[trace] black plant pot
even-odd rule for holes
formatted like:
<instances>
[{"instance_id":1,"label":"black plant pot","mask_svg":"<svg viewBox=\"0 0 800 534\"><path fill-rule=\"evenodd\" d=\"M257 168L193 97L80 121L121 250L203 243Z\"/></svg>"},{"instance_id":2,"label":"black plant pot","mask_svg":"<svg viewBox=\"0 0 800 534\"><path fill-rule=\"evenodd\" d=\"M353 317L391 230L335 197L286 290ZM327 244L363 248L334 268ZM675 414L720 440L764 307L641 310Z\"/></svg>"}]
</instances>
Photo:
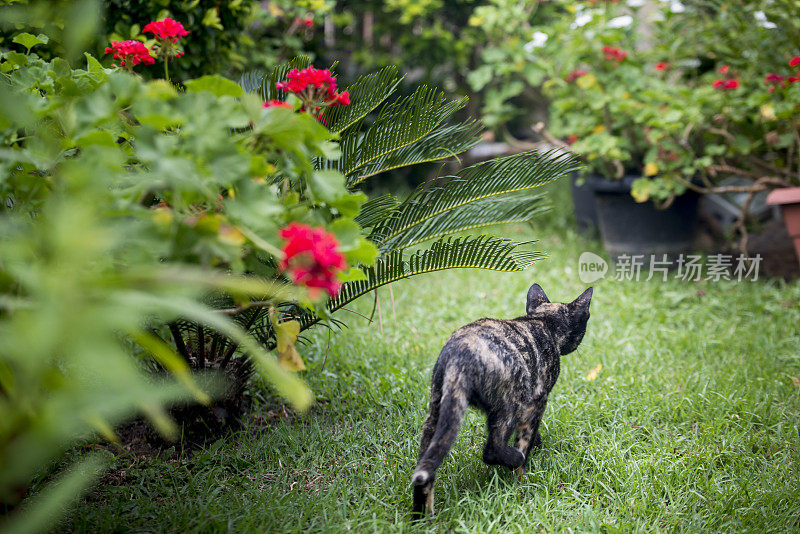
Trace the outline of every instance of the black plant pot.
<instances>
[{"instance_id":1,"label":"black plant pot","mask_svg":"<svg viewBox=\"0 0 800 534\"><path fill-rule=\"evenodd\" d=\"M666 209L657 209L652 202L636 203L630 194L631 185L637 177L627 176L617 182L593 175L587 178L587 183L594 191L600 231L606 249L615 263L620 255L643 255L648 259L651 254L668 254L670 260L676 261L676 255L689 251L694 239L697 219L699 197L695 192L688 191L675 199L671 206Z\"/></svg>"},{"instance_id":2,"label":"black plant pot","mask_svg":"<svg viewBox=\"0 0 800 534\"><path fill-rule=\"evenodd\" d=\"M593 234L597 232L599 226L594 192L590 184L586 180L578 186L578 173L573 173L570 178L571 191L578 232L585 234Z\"/></svg>"}]
</instances>

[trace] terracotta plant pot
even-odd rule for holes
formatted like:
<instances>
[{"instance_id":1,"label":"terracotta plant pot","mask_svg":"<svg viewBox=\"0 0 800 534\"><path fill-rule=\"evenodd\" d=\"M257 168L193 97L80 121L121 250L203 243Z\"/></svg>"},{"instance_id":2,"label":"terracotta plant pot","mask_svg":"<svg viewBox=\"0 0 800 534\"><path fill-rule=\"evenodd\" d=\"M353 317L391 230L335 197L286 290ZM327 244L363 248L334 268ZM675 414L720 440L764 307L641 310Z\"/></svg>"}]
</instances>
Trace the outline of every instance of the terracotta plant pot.
<instances>
[{"instance_id":1,"label":"terracotta plant pot","mask_svg":"<svg viewBox=\"0 0 800 534\"><path fill-rule=\"evenodd\" d=\"M772 191L767 198L767 203L771 205L781 205L783 216L786 227L789 234L793 240L795 249L798 257L798 262L800 262L800 187L795 187L791 188L783 188Z\"/></svg>"}]
</instances>

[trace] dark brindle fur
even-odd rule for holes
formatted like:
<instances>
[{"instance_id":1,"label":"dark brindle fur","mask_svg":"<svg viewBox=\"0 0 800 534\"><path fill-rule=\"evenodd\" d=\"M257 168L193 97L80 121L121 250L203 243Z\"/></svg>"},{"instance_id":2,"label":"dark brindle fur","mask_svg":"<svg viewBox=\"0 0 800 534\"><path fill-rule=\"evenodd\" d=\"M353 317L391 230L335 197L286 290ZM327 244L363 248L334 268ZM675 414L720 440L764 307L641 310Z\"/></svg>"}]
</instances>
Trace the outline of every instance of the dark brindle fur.
<instances>
[{"instance_id":1,"label":"dark brindle fur","mask_svg":"<svg viewBox=\"0 0 800 534\"><path fill-rule=\"evenodd\" d=\"M475 406L487 414L488 439L483 452L483 459L486 464L506 466L510 469L523 468L533 447L541 446L539 426L549 394L560 373L560 357L575 350L583 339L588 319L592 288L587 289L573 303L551 303L540 286L535 283L527 293L526 315L512 320L482 319L461 328L453 333L443 348L433 370L429 412L423 427L418 462L413 477L413 517L423 516L426 507L433 514L433 485L436 471L453 444L468 405ZM516 429L514 447L508 445L510 437Z\"/></svg>"}]
</instances>

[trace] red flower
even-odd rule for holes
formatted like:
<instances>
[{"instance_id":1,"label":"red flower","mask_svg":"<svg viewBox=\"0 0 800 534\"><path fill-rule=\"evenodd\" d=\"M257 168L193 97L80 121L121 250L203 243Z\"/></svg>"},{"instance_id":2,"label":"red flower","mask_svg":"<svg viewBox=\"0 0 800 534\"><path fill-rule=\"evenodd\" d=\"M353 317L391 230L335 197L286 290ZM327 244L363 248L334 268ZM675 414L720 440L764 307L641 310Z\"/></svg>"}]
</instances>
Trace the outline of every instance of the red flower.
<instances>
[{"instance_id":1,"label":"red flower","mask_svg":"<svg viewBox=\"0 0 800 534\"><path fill-rule=\"evenodd\" d=\"M586 75L589 73L585 70L579 69L575 69L566 77L566 81L571 83L572 82L576 79Z\"/></svg>"},{"instance_id":2,"label":"red flower","mask_svg":"<svg viewBox=\"0 0 800 534\"><path fill-rule=\"evenodd\" d=\"M264 102L263 106L264 108L277 107L292 109L294 108L286 102L274 99Z\"/></svg>"},{"instance_id":3,"label":"red flower","mask_svg":"<svg viewBox=\"0 0 800 534\"><path fill-rule=\"evenodd\" d=\"M293 69L288 73L286 81L275 84L278 90L295 93L303 103L302 110L306 111L311 110L317 111L322 107L345 106L350 104L349 92L337 93L336 79L328 69L317 69L311 66L303 70Z\"/></svg>"},{"instance_id":4,"label":"red flower","mask_svg":"<svg viewBox=\"0 0 800 534\"><path fill-rule=\"evenodd\" d=\"M336 98L336 104L342 106L346 106L350 104L350 99L348 90L338 94Z\"/></svg>"},{"instance_id":5,"label":"red flower","mask_svg":"<svg viewBox=\"0 0 800 534\"><path fill-rule=\"evenodd\" d=\"M299 25L303 25L307 27L308 28L312 28L314 24L313 18L312 17L308 17L304 18L297 17L296 19L295 17L295 24Z\"/></svg>"},{"instance_id":6,"label":"red flower","mask_svg":"<svg viewBox=\"0 0 800 534\"><path fill-rule=\"evenodd\" d=\"M578 140L578 136L574 134L570 134L567 138L567 140L568 144L572 144L576 142Z\"/></svg>"},{"instance_id":7,"label":"red flower","mask_svg":"<svg viewBox=\"0 0 800 534\"><path fill-rule=\"evenodd\" d=\"M669 67L669 63L665 62L660 62L655 65L655 70L660 71L664 71L668 69Z\"/></svg>"},{"instance_id":8,"label":"red flower","mask_svg":"<svg viewBox=\"0 0 800 534\"><path fill-rule=\"evenodd\" d=\"M181 38L189 34L189 32L185 29L181 23L170 18L165 18L165 19L148 23L142 30L145 33L150 33L154 34L155 38L161 40L167 40L174 44L176 42Z\"/></svg>"},{"instance_id":9,"label":"red flower","mask_svg":"<svg viewBox=\"0 0 800 534\"><path fill-rule=\"evenodd\" d=\"M785 79L781 76L773 73L769 73L765 78L765 83L770 84L776 84L780 83Z\"/></svg>"},{"instance_id":10,"label":"red flower","mask_svg":"<svg viewBox=\"0 0 800 534\"><path fill-rule=\"evenodd\" d=\"M739 81L735 79L727 79L729 80L722 79L718 79L713 82L713 87L717 89L728 90L735 89L739 87Z\"/></svg>"},{"instance_id":11,"label":"red flower","mask_svg":"<svg viewBox=\"0 0 800 534\"><path fill-rule=\"evenodd\" d=\"M790 83L794 83L798 81L800 81L800 76L790 76L787 78L787 82Z\"/></svg>"},{"instance_id":12,"label":"red flower","mask_svg":"<svg viewBox=\"0 0 800 534\"><path fill-rule=\"evenodd\" d=\"M121 66L130 69L134 66L140 64L150 65L154 64L155 60L151 55L149 50L142 42L134 40L129 40L125 41L116 41L112 42L110 47L106 47L105 53L112 53L115 60L119 60Z\"/></svg>"},{"instance_id":13,"label":"red flower","mask_svg":"<svg viewBox=\"0 0 800 534\"><path fill-rule=\"evenodd\" d=\"M604 46L602 50L605 55L605 60L611 60L620 62L628 57L628 53L619 48L610 46Z\"/></svg>"},{"instance_id":14,"label":"red flower","mask_svg":"<svg viewBox=\"0 0 800 534\"><path fill-rule=\"evenodd\" d=\"M327 290L331 297L337 296L341 285L336 276L338 271L348 268L343 256L338 250L339 243L334 235L329 233L323 228L313 228L306 224L293 222L279 232L280 237L287 240L282 249L285 256L278 266L281 271L288 271L294 283L311 288L319 288Z\"/></svg>"},{"instance_id":15,"label":"red flower","mask_svg":"<svg viewBox=\"0 0 800 534\"><path fill-rule=\"evenodd\" d=\"M722 74L727 74L729 71L729 67L726 65L722 65L718 70L718 72Z\"/></svg>"},{"instance_id":16,"label":"red flower","mask_svg":"<svg viewBox=\"0 0 800 534\"><path fill-rule=\"evenodd\" d=\"M790 60L789 65L793 67L796 66L800 65L800 56L796 56Z\"/></svg>"}]
</instances>

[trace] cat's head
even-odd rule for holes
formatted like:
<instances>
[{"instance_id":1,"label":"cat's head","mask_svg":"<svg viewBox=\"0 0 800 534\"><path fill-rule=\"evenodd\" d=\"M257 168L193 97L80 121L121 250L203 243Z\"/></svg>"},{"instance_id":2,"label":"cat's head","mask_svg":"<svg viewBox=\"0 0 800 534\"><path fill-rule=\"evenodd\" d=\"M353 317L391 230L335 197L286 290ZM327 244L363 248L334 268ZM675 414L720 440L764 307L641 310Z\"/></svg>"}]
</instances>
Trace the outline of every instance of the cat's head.
<instances>
[{"instance_id":1,"label":"cat's head","mask_svg":"<svg viewBox=\"0 0 800 534\"><path fill-rule=\"evenodd\" d=\"M590 305L593 292L593 287L587 289L573 301L568 303L551 303L543 290L538 284L533 284L527 294L526 312L529 317L545 319L558 330L556 337L558 341L560 355L568 354L577 349L584 336L590 315Z\"/></svg>"}]
</instances>

